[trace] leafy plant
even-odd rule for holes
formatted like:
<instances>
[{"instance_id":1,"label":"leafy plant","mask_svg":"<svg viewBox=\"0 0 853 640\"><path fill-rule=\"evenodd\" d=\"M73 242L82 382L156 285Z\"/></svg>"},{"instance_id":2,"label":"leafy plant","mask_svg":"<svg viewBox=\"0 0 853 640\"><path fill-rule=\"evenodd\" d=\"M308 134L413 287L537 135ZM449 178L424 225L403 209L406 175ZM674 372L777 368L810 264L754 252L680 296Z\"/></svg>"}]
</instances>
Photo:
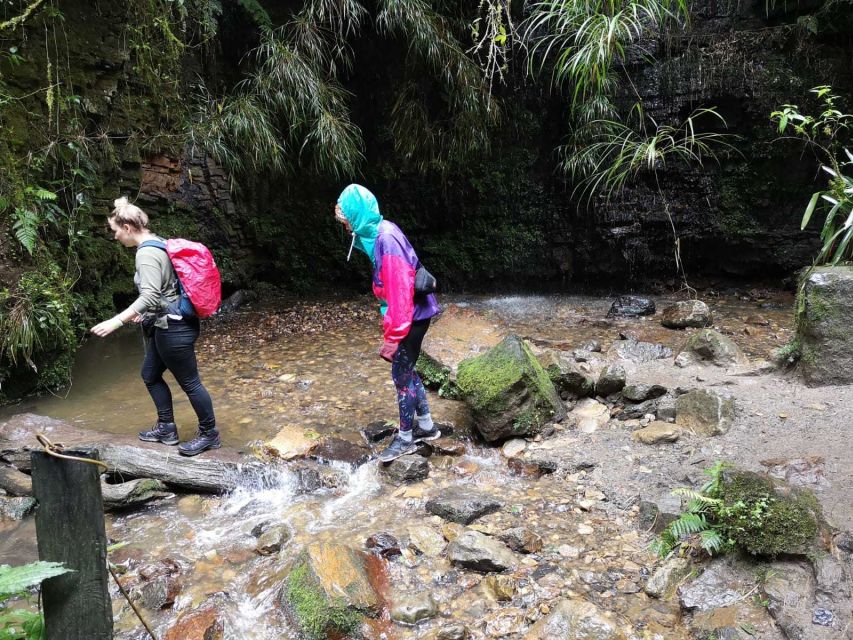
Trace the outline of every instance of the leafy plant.
<instances>
[{"instance_id":1,"label":"leafy plant","mask_svg":"<svg viewBox=\"0 0 853 640\"><path fill-rule=\"evenodd\" d=\"M13 599L29 599L28 589L41 584L43 580L65 574L72 571L60 563L39 561L25 565L13 567L6 565L0 565L0 640L41 640L44 636L44 623L41 614L27 609L8 609L8 603Z\"/></svg>"},{"instance_id":2,"label":"leafy plant","mask_svg":"<svg viewBox=\"0 0 853 640\"><path fill-rule=\"evenodd\" d=\"M26 186L20 194L22 204L15 207L12 213L13 230L17 239L31 256L34 252L38 241L40 228L46 223L50 223L56 226L64 213L56 204L57 198L56 194L41 187ZM0 208L8 207L8 202L0 201Z\"/></svg>"},{"instance_id":3,"label":"leafy plant","mask_svg":"<svg viewBox=\"0 0 853 640\"><path fill-rule=\"evenodd\" d=\"M817 156L821 170L829 176L827 187L813 193L805 209L801 224L802 229L806 228L816 211L826 212L820 235L822 245L815 260L815 265L828 264L835 265L853 259L853 172L853 152L843 146L850 138L850 133L853 127L853 114L844 113L838 106L840 98L834 94L830 86L818 86L809 91L820 100L821 110L817 115L804 114L797 105L787 104L771 114L771 120L777 123L779 133L784 134L790 131L809 146Z\"/></svg>"},{"instance_id":4,"label":"leafy plant","mask_svg":"<svg viewBox=\"0 0 853 640\"><path fill-rule=\"evenodd\" d=\"M727 464L719 461L703 472L710 477L699 491L686 488L675 489L672 494L689 499L685 509L652 543L651 550L662 558L667 555L686 538L693 538L699 548L712 555L728 548L731 543L726 539L724 530L718 521L717 515L724 506L723 501L715 496L719 494L723 472L728 468Z\"/></svg>"}]
</instances>

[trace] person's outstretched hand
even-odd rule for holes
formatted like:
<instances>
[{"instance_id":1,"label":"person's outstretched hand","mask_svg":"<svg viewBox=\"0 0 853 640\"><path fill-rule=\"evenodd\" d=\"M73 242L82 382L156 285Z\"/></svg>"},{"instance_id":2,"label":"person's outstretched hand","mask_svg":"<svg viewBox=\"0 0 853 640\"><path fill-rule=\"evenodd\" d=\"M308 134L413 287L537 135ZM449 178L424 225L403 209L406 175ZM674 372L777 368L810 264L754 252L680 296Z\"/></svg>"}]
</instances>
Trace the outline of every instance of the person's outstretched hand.
<instances>
[{"instance_id":1,"label":"person's outstretched hand","mask_svg":"<svg viewBox=\"0 0 853 640\"><path fill-rule=\"evenodd\" d=\"M380 357L389 362L392 362L393 358L396 353L398 348L398 344L387 342L385 342L379 352Z\"/></svg>"},{"instance_id":2,"label":"person's outstretched hand","mask_svg":"<svg viewBox=\"0 0 853 640\"><path fill-rule=\"evenodd\" d=\"M124 324L122 322L118 317L113 317L96 325L90 329L92 333L100 337L106 337Z\"/></svg>"}]
</instances>

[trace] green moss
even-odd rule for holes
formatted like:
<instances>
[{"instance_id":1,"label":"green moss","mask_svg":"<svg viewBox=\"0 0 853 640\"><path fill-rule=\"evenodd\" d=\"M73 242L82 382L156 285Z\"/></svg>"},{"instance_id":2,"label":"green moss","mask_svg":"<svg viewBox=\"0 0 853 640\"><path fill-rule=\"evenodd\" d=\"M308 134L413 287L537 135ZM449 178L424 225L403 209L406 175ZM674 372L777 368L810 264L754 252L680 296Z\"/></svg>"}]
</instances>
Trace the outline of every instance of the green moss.
<instances>
[{"instance_id":1,"label":"green moss","mask_svg":"<svg viewBox=\"0 0 853 640\"><path fill-rule=\"evenodd\" d=\"M430 389L438 389L448 381L451 372L450 368L442 364L427 354L423 352L420 355L416 364L416 369L424 385Z\"/></svg>"},{"instance_id":2,"label":"green moss","mask_svg":"<svg viewBox=\"0 0 853 640\"><path fill-rule=\"evenodd\" d=\"M342 598L329 599L311 574L307 562L303 560L292 570L287 579L286 588L287 601L306 640L325 640L331 633L345 636L355 631L363 621L361 615L349 609Z\"/></svg>"},{"instance_id":3,"label":"green moss","mask_svg":"<svg viewBox=\"0 0 853 640\"><path fill-rule=\"evenodd\" d=\"M724 535L735 545L754 555L774 557L786 553L804 553L810 548L819 529L820 507L814 495L804 490L791 490L790 495L782 495L775 488L771 480L750 472L737 472L726 475L720 487L718 497L724 501L719 513L719 521Z\"/></svg>"},{"instance_id":4,"label":"green moss","mask_svg":"<svg viewBox=\"0 0 853 640\"><path fill-rule=\"evenodd\" d=\"M496 415L507 411L508 390L518 385L523 385L531 391L534 399L533 406L522 413L515 421L514 430L520 432L533 426L538 426L551 417L554 407L559 406L559 399L549 376L524 342L516 336L510 336L484 354L465 360L459 365L457 383L463 395L467 398L475 412Z\"/></svg>"}]
</instances>

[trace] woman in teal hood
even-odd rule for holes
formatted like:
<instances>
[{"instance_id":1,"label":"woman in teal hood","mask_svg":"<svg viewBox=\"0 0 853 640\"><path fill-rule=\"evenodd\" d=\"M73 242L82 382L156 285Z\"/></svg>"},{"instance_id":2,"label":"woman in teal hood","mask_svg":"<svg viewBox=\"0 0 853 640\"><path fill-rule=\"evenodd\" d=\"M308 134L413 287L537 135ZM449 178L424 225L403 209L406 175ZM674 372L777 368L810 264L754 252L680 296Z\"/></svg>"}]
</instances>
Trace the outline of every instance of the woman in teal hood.
<instances>
[{"instance_id":1,"label":"woman in teal hood","mask_svg":"<svg viewBox=\"0 0 853 640\"><path fill-rule=\"evenodd\" d=\"M406 237L396 224L382 218L376 197L362 185L350 184L339 196L335 209L335 218L352 234L354 246L367 255L373 266L373 292L382 303L384 343L378 354L392 364L391 374L396 388L400 417L399 431L390 445L378 457L386 462L415 451L417 441L437 439L441 434L432 421L424 387L415 369L422 343L431 319L440 311L434 294L414 294L415 275L421 265L414 250Z\"/></svg>"}]
</instances>

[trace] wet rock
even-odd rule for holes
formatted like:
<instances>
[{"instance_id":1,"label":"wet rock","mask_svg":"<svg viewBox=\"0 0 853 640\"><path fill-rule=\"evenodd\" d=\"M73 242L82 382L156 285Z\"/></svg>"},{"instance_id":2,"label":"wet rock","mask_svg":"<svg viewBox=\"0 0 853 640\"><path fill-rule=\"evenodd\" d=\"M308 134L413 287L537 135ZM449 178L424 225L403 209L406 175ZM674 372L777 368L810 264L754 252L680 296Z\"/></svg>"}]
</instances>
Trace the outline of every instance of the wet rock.
<instances>
[{"instance_id":1,"label":"wet rock","mask_svg":"<svg viewBox=\"0 0 853 640\"><path fill-rule=\"evenodd\" d=\"M601 345L599 341L594 339L586 342L579 347L581 350L593 353L601 353Z\"/></svg>"},{"instance_id":2,"label":"wet rock","mask_svg":"<svg viewBox=\"0 0 853 640\"><path fill-rule=\"evenodd\" d=\"M593 379L579 368L577 364L568 361L561 356L552 351L543 353L538 359L562 398L579 398L593 396L595 384Z\"/></svg>"},{"instance_id":3,"label":"wet rock","mask_svg":"<svg viewBox=\"0 0 853 640\"><path fill-rule=\"evenodd\" d=\"M655 303L651 300L637 296L625 295L617 298L612 304L606 316L607 318L618 317L638 317L654 314L656 309Z\"/></svg>"},{"instance_id":4,"label":"wet rock","mask_svg":"<svg viewBox=\"0 0 853 640\"><path fill-rule=\"evenodd\" d=\"M396 423L391 423L384 421L377 421L369 424L360 431L363 437L368 444L372 444L380 441L392 435L397 431L397 427Z\"/></svg>"},{"instance_id":5,"label":"wet rock","mask_svg":"<svg viewBox=\"0 0 853 640\"><path fill-rule=\"evenodd\" d=\"M622 409L615 417L621 421L642 419L648 414L656 415L658 405L657 400L649 400L636 404L627 404Z\"/></svg>"},{"instance_id":6,"label":"wet rock","mask_svg":"<svg viewBox=\"0 0 853 640\"><path fill-rule=\"evenodd\" d=\"M449 438L444 437L428 442L428 445L433 449L434 453L439 455L460 456L465 454L466 450L464 442L463 442Z\"/></svg>"},{"instance_id":7,"label":"wet rock","mask_svg":"<svg viewBox=\"0 0 853 640\"><path fill-rule=\"evenodd\" d=\"M638 526L640 530L659 534L673 521L678 518L681 512L681 500L678 496L674 496L667 491L654 499L644 499L639 501L639 513Z\"/></svg>"},{"instance_id":8,"label":"wet rock","mask_svg":"<svg viewBox=\"0 0 853 640\"><path fill-rule=\"evenodd\" d=\"M434 640L466 640L468 637L468 632L465 625L454 621L453 623L445 624L435 632Z\"/></svg>"},{"instance_id":9,"label":"wet rock","mask_svg":"<svg viewBox=\"0 0 853 640\"><path fill-rule=\"evenodd\" d=\"M554 473L558 466L556 460L542 459L529 457L516 457L508 460L507 465L510 470L516 475L534 478L538 478L546 474Z\"/></svg>"},{"instance_id":10,"label":"wet rock","mask_svg":"<svg viewBox=\"0 0 853 640\"><path fill-rule=\"evenodd\" d=\"M678 584L691 572L691 563L689 559L672 555L668 558L656 569L647 582L645 586L645 593L651 597L658 598L664 598L673 593Z\"/></svg>"},{"instance_id":11,"label":"wet rock","mask_svg":"<svg viewBox=\"0 0 853 640\"><path fill-rule=\"evenodd\" d=\"M415 526L408 529L410 542L409 543L409 548L414 550L420 554L430 557L437 557L443 553L446 543L444 537L437 531L427 526Z\"/></svg>"},{"instance_id":12,"label":"wet rock","mask_svg":"<svg viewBox=\"0 0 853 640\"><path fill-rule=\"evenodd\" d=\"M104 509L115 510L128 508L154 500L173 496L164 483L153 479L137 479L117 484L109 484L102 481L101 485Z\"/></svg>"},{"instance_id":13,"label":"wet rock","mask_svg":"<svg viewBox=\"0 0 853 640\"><path fill-rule=\"evenodd\" d=\"M429 474L429 463L425 458L418 455L406 455L398 458L387 464L380 467L381 472L385 476L394 484L398 485L406 483L416 482L425 479Z\"/></svg>"},{"instance_id":14,"label":"wet rock","mask_svg":"<svg viewBox=\"0 0 853 640\"><path fill-rule=\"evenodd\" d=\"M676 425L702 436L708 437L727 433L733 422L735 414L735 406L733 398L726 393L714 390L694 390L680 396L676 400Z\"/></svg>"},{"instance_id":15,"label":"wet rock","mask_svg":"<svg viewBox=\"0 0 853 640\"><path fill-rule=\"evenodd\" d=\"M813 562L814 573L817 593L830 602L840 602L851 597L850 581L845 573L842 563L832 555L823 554L816 557Z\"/></svg>"},{"instance_id":16,"label":"wet rock","mask_svg":"<svg viewBox=\"0 0 853 640\"><path fill-rule=\"evenodd\" d=\"M401 624L410 625L415 625L419 622L437 616L437 607L430 593L426 591L416 593L402 594L398 594L393 597L390 612L390 616L393 621Z\"/></svg>"},{"instance_id":17,"label":"wet rock","mask_svg":"<svg viewBox=\"0 0 853 640\"><path fill-rule=\"evenodd\" d=\"M229 598L223 594L216 594L194 609L180 614L175 624L168 629L163 637L163 640L224 640L225 628L223 617L223 609Z\"/></svg>"},{"instance_id":18,"label":"wet rock","mask_svg":"<svg viewBox=\"0 0 853 640\"><path fill-rule=\"evenodd\" d=\"M7 495L15 497L28 497L32 496L32 481L29 475L25 474L11 466L0 465L0 487Z\"/></svg>"},{"instance_id":19,"label":"wet rock","mask_svg":"<svg viewBox=\"0 0 853 640\"><path fill-rule=\"evenodd\" d=\"M511 601L516 591L517 585L516 581L512 576L506 575L489 575L484 579L483 583L489 595L498 602L507 602Z\"/></svg>"},{"instance_id":20,"label":"wet rock","mask_svg":"<svg viewBox=\"0 0 853 640\"><path fill-rule=\"evenodd\" d=\"M618 392L624 388L627 379L625 369L621 365L615 364L609 364L601 372L595 387L595 393L599 396L605 397Z\"/></svg>"},{"instance_id":21,"label":"wet rock","mask_svg":"<svg viewBox=\"0 0 853 640\"><path fill-rule=\"evenodd\" d=\"M155 611L172 607L181 590L181 585L177 579L170 575L160 575L142 585L132 593L132 597L148 610Z\"/></svg>"},{"instance_id":22,"label":"wet rock","mask_svg":"<svg viewBox=\"0 0 853 640\"><path fill-rule=\"evenodd\" d=\"M264 555L270 555L278 553L291 538L291 534L289 529L286 525L280 524L278 525L271 525L264 530L259 537L256 546L257 553Z\"/></svg>"},{"instance_id":23,"label":"wet rock","mask_svg":"<svg viewBox=\"0 0 853 640\"><path fill-rule=\"evenodd\" d=\"M748 364L748 360L737 345L729 338L711 329L702 329L690 337L678 357L681 361L676 363L682 366L691 362L711 364L725 367Z\"/></svg>"},{"instance_id":24,"label":"wet rock","mask_svg":"<svg viewBox=\"0 0 853 640\"><path fill-rule=\"evenodd\" d=\"M552 608L549 614L535 623L523 637L524 640L624 640L626 636L619 628L615 621L602 612L593 604L587 601L563 599L557 602Z\"/></svg>"},{"instance_id":25,"label":"wet rock","mask_svg":"<svg viewBox=\"0 0 853 640\"><path fill-rule=\"evenodd\" d=\"M644 342L635 340L620 340L614 342L607 354L610 358L626 360L635 363L642 363L671 357L673 353L671 349L661 344Z\"/></svg>"},{"instance_id":26,"label":"wet rock","mask_svg":"<svg viewBox=\"0 0 853 640\"><path fill-rule=\"evenodd\" d=\"M634 403L639 403L647 400L659 398L667 393L667 388L657 384L633 384L624 387L622 391L622 395L625 400Z\"/></svg>"},{"instance_id":27,"label":"wet rock","mask_svg":"<svg viewBox=\"0 0 853 640\"><path fill-rule=\"evenodd\" d=\"M497 572L516 568L516 557L503 543L496 539L473 530L466 530L452 541L448 547L448 559L452 564L477 571L486 572Z\"/></svg>"},{"instance_id":28,"label":"wet rock","mask_svg":"<svg viewBox=\"0 0 853 640\"><path fill-rule=\"evenodd\" d=\"M426 503L426 510L431 513L449 521L461 524L469 524L478 518L490 513L497 511L503 506L502 502L487 494L462 487L452 487L445 490L440 495L433 498Z\"/></svg>"},{"instance_id":29,"label":"wet rock","mask_svg":"<svg viewBox=\"0 0 853 640\"><path fill-rule=\"evenodd\" d=\"M699 577L679 587L677 591L680 603L683 608L688 610L707 611L729 606L741 600L741 589L743 585L740 575L733 570L726 562L714 561Z\"/></svg>"},{"instance_id":30,"label":"wet rock","mask_svg":"<svg viewBox=\"0 0 853 640\"><path fill-rule=\"evenodd\" d=\"M541 536L526 527L515 527L505 531L499 535L499 539L505 543L511 550L526 554L540 552L543 546L543 540Z\"/></svg>"},{"instance_id":31,"label":"wet rock","mask_svg":"<svg viewBox=\"0 0 853 640\"><path fill-rule=\"evenodd\" d=\"M509 638L517 637L518 629L522 626L524 619L524 611L516 607L500 608L488 613L484 618L484 633L487 638Z\"/></svg>"},{"instance_id":32,"label":"wet rock","mask_svg":"<svg viewBox=\"0 0 853 640\"><path fill-rule=\"evenodd\" d=\"M699 328L710 326L712 323L712 315L706 303L696 300L689 301L681 301L664 309L661 318L661 324L665 327L675 329L682 329L690 327Z\"/></svg>"},{"instance_id":33,"label":"wet rock","mask_svg":"<svg viewBox=\"0 0 853 640\"><path fill-rule=\"evenodd\" d=\"M768 602L767 609L789 640L806 640L809 636L807 631L812 623L814 588L814 576L809 566L803 562L775 562L770 566L762 588L764 596Z\"/></svg>"},{"instance_id":34,"label":"wet rock","mask_svg":"<svg viewBox=\"0 0 853 640\"><path fill-rule=\"evenodd\" d=\"M365 544L366 548L372 552L377 554L385 558L389 558L395 556L400 555L401 551L401 546L399 541L393 534L386 532L381 532L372 535L366 539Z\"/></svg>"},{"instance_id":35,"label":"wet rock","mask_svg":"<svg viewBox=\"0 0 853 640\"><path fill-rule=\"evenodd\" d=\"M33 513L37 505L36 499L30 497L0 497L0 520L22 520Z\"/></svg>"},{"instance_id":36,"label":"wet rock","mask_svg":"<svg viewBox=\"0 0 853 640\"><path fill-rule=\"evenodd\" d=\"M607 406L591 398L587 398L578 402L575 407L569 415L569 422L575 426L578 430L584 433L592 433L608 422L610 418L610 412Z\"/></svg>"},{"instance_id":37,"label":"wet rock","mask_svg":"<svg viewBox=\"0 0 853 640\"><path fill-rule=\"evenodd\" d=\"M263 446L266 453L284 460L291 460L305 457L317 446L319 441L316 433L294 425L289 425L280 429L278 433L270 440L265 442Z\"/></svg>"},{"instance_id":38,"label":"wet rock","mask_svg":"<svg viewBox=\"0 0 853 640\"><path fill-rule=\"evenodd\" d=\"M523 453L527 446L527 442L522 439L511 439L504 443L501 449L502 454L504 457L511 458L517 457Z\"/></svg>"},{"instance_id":39,"label":"wet rock","mask_svg":"<svg viewBox=\"0 0 853 640\"><path fill-rule=\"evenodd\" d=\"M654 421L644 428L632 433L632 438L644 444L651 445L662 443L671 443L677 441L681 434L681 429L670 423L659 421Z\"/></svg>"},{"instance_id":40,"label":"wet rock","mask_svg":"<svg viewBox=\"0 0 853 640\"><path fill-rule=\"evenodd\" d=\"M311 457L324 462L343 462L353 466L359 466L369 460L371 456L370 450L359 444L341 438L333 437L328 437L321 440L310 452Z\"/></svg>"},{"instance_id":41,"label":"wet rock","mask_svg":"<svg viewBox=\"0 0 853 640\"><path fill-rule=\"evenodd\" d=\"M802 308L797 317L797 338L800 343L801 357L798 365L807 384L815 386L824 385L841 385L853 383L853 332L848 325L853 314L853 266L837 266L833 267L816 267L810 271L798 299L798 308Z\"/></svg>"},{"instance_id":42,"label":"wet rock","mask_svg":"<svg viewBox=\"0 0 853 640\"><path fill-rule=\"evenodd\" d=\"M328 636L345 636L356 631L362 625L362 614L377 616L382 606L382 599L374 589L368 576L367 569L370 559L366 554L346 546L328 543L312 543L295 558L280 594L280 604L304 635L311 638L324 638ZM381 562L374 558L373 563Z\"/></svg>"},{"instance_id":43,"label":"wet rock","mask_svg":"<svg viewBox=\"0 0 853 640\"><path fill-rule=\"evenodd\" d=\"M256 538L259 538L267 528L268 528L275 523L271 520L266 520L257 524L251 529L250 534Z\"/></svg>"},{"instance_id":44,"label":"wet rock","mask_svg":"<svg viewBox=\"0 0 853 640\"><path fill-rule=\"evenodd\" d=\"M668 422L674 422L676 419L677 409L675 396L667 394L657 400L657 407L656 416L658 420Z\"/></svg>"},{"instance_id":45,"label":"wet rock","mask_svg":"<svg viewBox=\"0 0 853 640\"><path fill-rule=\"evenodd\" d=\"M485 440L492 442L514 436L539 433L545 423L565 417L565 411L552 382L528 347L518 336L511 335L482 355L462 361L458 368L458 382L467 403L471 408L475 427Z\"/></svg>"}]
</instances>

